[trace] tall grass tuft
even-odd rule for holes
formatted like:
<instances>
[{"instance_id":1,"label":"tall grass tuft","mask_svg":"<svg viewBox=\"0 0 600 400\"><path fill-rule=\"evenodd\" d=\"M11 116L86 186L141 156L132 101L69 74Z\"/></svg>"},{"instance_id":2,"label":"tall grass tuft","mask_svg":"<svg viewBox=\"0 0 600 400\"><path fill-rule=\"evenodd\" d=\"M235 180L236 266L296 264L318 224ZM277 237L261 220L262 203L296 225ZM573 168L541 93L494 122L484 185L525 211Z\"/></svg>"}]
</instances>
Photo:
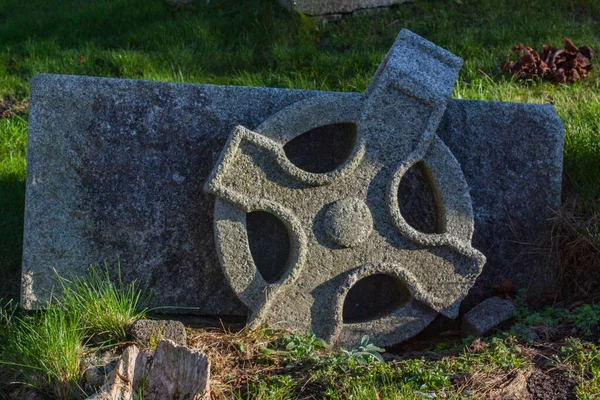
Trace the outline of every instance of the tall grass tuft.
<instances>
[{"instance_id":1,"label":"tall grass tuft","mask_svg":"<svg viewBox=\"0 0 600 400\"><path fill-rule=\"evenodd\" d=\"M18 380L52 397L60 399L68 399L80 397L84 394L79 384L83 374L82 361L87 351L84 345L84 332L81 326L81 316L76 313L69 312L59 307L51 307L46 310L30 316L16 317L12 322L6 340L6 348L2 355L3 359L0 363L14 371Z\"/></svg>"},{"instance_id":2,"label":"tall grass tuft","mask_svg":"<svg viewBox=\"0 0 600 400\"><path fill-rule=\"evenodd\" d=\"M100 338L111 344L126 340L128 330L135 321L145 317L147 310L145 306L149 296L144 295L144 291L137 286L136 281L124 286L119 268L116 282L112 280L107 269L102 272L91 266L88 278L76 278L69 280L63 277L59 278L63 289L64 294L60 303L69 313L79 313L81 317L81 322L87 336Z\"/></svg>"},{"instance_id":3,"label":"tall grass tuft","mask_svg":"<svg viewBox=\"0 0 600 400\"><path fill-rule=\"evenodd\" d=\"M145 316L146 310L143 305L147 299L135 283L124 285L119 270L117 282L111 281L108 271L100 272L92 267L88 277L70 279L59 277L64 295L47 304L46 309L32 314L17 316L18 310L10 303L4 305L0 302L0 380L7 389L15 390L15 387L27 386L52 398L61 399L79 399L87 397L81 384L85 368L84 358L87 354L94 351L94 345L99 337L103 344L115 344L126 339L128 329L133 322ZM0 386L0 398L9 397ZM19 382L15 386L7 382Z\"/></svg>"}]
</instances>

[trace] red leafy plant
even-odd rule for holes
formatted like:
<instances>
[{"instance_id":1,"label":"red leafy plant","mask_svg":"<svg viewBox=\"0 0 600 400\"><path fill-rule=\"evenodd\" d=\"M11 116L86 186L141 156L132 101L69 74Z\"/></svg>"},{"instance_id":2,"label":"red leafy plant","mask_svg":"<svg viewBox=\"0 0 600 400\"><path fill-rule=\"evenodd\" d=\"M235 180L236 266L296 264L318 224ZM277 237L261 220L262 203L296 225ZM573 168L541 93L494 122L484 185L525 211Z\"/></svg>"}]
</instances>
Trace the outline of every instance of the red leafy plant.
<instances>
[{"instance_id":1,"label":"red leafy plant","mask_svg":"<svg viewBox=\"0 0 600 400\"><path fill-rule=\"evenodd\" d=\"M579 48L568 38L564 38L564 49L557 49L545 44L543 46L541 54L530 47L525 47L522 42L517 46L513 47L512 51L521 57L516 61L507 61L501 65L501 69L506 72L510 72L519 79L525 80L542 79L551 79L558 83L576 82L585 77L593 70L594 65L590 63L593 57L593 49L589 46L584 46Z\"/></svg>"}]
</instances>

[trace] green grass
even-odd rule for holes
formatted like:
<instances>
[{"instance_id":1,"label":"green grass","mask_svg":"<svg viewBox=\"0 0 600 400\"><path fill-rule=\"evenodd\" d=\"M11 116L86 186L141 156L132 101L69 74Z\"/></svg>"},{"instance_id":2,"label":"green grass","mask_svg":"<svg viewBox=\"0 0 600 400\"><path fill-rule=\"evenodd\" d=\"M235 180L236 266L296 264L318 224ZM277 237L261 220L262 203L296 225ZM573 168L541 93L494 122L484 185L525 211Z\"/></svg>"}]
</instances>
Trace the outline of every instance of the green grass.
<instances>
[{"instance_id":1,"label":"green grass","mask_svg":"<svg viewBox=\"0 0 600 400\"><path fill-rule=\"evenodd\" d=\"M81 361L87 352L83 344L84 332L81 326L80 315L66 312L62 309L53 307L38 315L29 316L18 318L11 322L14 326L8 336L8 342L6 350L2 354L2 363L19 371L18 378L30 386L59 399L67 399L74 398L81 390L79 386L83 373Z\"/></svg>"},{"instance_id":2,"label":"green grass","mask_svg":"<svg viewBox=\"0 0 600 400\"><path fill-rule=\"evenodd\" d=\"M595 344L588 342L584 342L578 339L568 339L563 347L561 347L559 354L554 356L554 363L559 367L568 367L569 375L582 382L576 389L577 398L583 400L591 400L600 398L600 350Z\"/></svg>"},{"instance_id":3,"label":"green grass","mask_svg":"<svg viewBox=\"0 0 600 400\"><path fill-rule=\"evenodd\" d=\"M495 384L495 377L505 375L515 371L525 372L531 368L533 361L526 356L526 348L512 336L482 340L468 339L454 346L407 357L401 360L382 362L373 356L366 362L352 356L357 350L341 351L316 345L313 335L290 335L283 332L264 329L255 332L247 331L237 334L225 333L214 342L214 333L192 335L191 343L197 343L203 351L208 352L213 362L211 377L213 385L213 399L235 398L240 399L329 399L333 400L354 399L414 399L432 395L455 399L467 398L465 386L477 397ZM229 363L221 361L233 358ZM480 378L468 380L476 375Z\"/></svg>"},{"instance_id":4,"label":"green grass","mask_svg":"<svg viewBox=\"0 0 600 400\"><path fill-rule=\"evenodd\" d=\"M19 277L22 244L25 180L25 159L27 140L27 121L20 117L15 117L8 119L0 119L0 276L4 277L0 281L0 298L10 298L18 296L18 288L17 284Z\"/></svg>"},{"instance_id":5,"label":"green grass","mask_svg":"<svg viewBox=\"0 0 600 400\"><path fill-rule=\"evenodd\" d=\"M390 12L362 18L347 17L343 24L319 22L284 10L273 0L215 0L211 1L197 0L195 4L177 9L170 8L163 0L102 0L91 2L79 0L0 0L0 96L9 95L19 100L29 97L29 80L37 73L72 74L169 81L347 91L363 91L400 29L407 28L462 57L465 61L454 95L458 98L541 103L553 102L566 127L565 160L565 194L581 197L586 204L586 214L598 213L600 207L600 73L574 85L515 82L500 72L499 65L509 57L511 47L521 42L539 49L544 42L560 47L564 36L571 37L577 45L589 45L600 51L600 2L583 0L546 1L428 0L393 7ZM17 278L20 263L25 171L26 121L17 117L0 122L0 273ZM17 285L0 284L0 297L14 297Z\"/></svg>"},{"instance_id":6,"label":"green grass","mask_svg":"<svg viewBox=\"0 0 600 400\"><path fill-rule=\"evenodd\" d=\"M127 340L127 333L132 324L137 320L145 318L147 310L144 306L148 298L134 282L128 285L123 284L120 275L113 281L107 271L102 273L91 267L88 277L78 277L71 280L60 278L64 293L60 304L71 314L81 314L81 324L84 328L87 336L95 336L97 340L103 338L110 343L120 342Z\"/></svg>"},{"instance_id":7,"label":"green grass","mask_svg":"<svg viewBox=\"0 0 600 400\"><path fill-rule=\"evenodd\" d=\"M558 373L570 378L576 383L575 394L580 400L597 398L600 393L600 349L593 343L600 335L600 322L592 306L583 305L570 310L556 307L538 311L530 309L522 302L517 302L516 324L508 331L495 332L493 336L481 339L467 338L446 342L440 337L422 351L401 352L397 360L382 362L376 357L360 359L361 349L343 350L329 348L312 334L300 335L263 328L256 331L228 332L192 332L188 340L191 345L209 354L213 362L212 369L213 399L294 399L298 398L353 399L412 399L433 398L463 399L468 398L506 398L502 388L512 385L513 393L527 394L527 388L518 378L525 379L539 368L549 374ZM518 336L525 328L540 335L535 341ZM543 333L555 337L551 340L541 338Z\"/></svg>"},{"instance_id":8,"label":"green grass","mask_svg":"<svg viewBox=\"0 0 600 400\"><path fill-rule=\"evenodd\" d=\"M47 305L46 309L28 314L17 315L15 305L0 303L0 396L4 386L11 382L19 382L57 399L79 399L87 397L82 385L84 369L84 357L100 348L121 343L127 339L128 328L138 319L144 318L146 310L143 305L145 298L142 290L133 283L124 286L119 279L111 279L107 272L101 273L91 267L89 276L70 281L59 277L64 290L64 295Z\"/></svg>"}]
</instances>

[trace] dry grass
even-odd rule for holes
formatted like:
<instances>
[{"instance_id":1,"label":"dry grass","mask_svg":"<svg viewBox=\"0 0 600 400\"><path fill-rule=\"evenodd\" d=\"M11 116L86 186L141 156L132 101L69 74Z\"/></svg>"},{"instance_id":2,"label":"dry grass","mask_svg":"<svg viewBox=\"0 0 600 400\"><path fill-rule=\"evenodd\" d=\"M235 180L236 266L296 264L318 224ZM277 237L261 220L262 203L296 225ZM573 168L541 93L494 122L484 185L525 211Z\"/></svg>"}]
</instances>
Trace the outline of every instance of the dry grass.
<instances>
[{"instance_id":1,"label":"dry grass","mask_svg":"<svg viewBox=\"0 0 600 400\"><path fill-rule=\"evenodd\" d=\"M568 300L584 300L594 302L600 299L600 213L589 211L594 208L586 206L579 197L571 196L566 199L553 221L550 239L550 253L557 264L557 279L560 298Z\"/></svg>"},{"instance_id":2,"label":"dry grass","mask_svg":"<svg viewBox=\"0 0 600 400\"><path fill-rule=\"evenodd\" d=\"M529 399L529 394L527 388L527 381L534 368L516 369L506 372L497 367L490 370L479 370L473 373L467 381L465 386L469 388L471 395L481 399Z\"/></svg>"},{"instance_id":3,"label":"dry grass","mask_svg":"<svg viewBox=\"0 0 600 400\"><path fill-rule=\"evenodd\" d=\"M232 332L225 329L214 329L205 331L190 330L188 336L188 347L200 350L209 356L211 361L211 399L232 399L238 391L249 383L259 378L275 374L282 369L278 355L268 350L275 339L270 330L253 330L245 329L238 332Z\"/></svg>"},{"instance_id":4,"label":"dry grass","mask_svg":"<svg viewBox=\"0 0 600 400\"><path fill-rule=\"evenodd\" d=\"M0 118L8 118L13 117L17 115L22 115L27 113L29 109L29 99L19 100L10 95L5 95L0 101Z\"/></svg>"}]
</instances>

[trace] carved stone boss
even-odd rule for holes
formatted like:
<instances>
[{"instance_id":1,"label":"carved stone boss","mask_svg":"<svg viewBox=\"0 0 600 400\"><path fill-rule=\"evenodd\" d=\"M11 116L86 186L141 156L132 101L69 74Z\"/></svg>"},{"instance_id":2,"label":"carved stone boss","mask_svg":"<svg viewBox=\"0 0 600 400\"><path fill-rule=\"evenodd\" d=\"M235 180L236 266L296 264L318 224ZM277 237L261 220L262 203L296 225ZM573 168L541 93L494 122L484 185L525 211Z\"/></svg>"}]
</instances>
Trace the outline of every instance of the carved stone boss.
<instances>
[{"instance_id":1,"label":"carved stone boss","mask_svg":"<svg viewBox=\"0 0 600 400\"><path fill-rule=\"evenodd\" d=\"M217 197L214 214L214 231L221 264L230 285L250 311L249 324L254 327L265 323L274 327L313 332L330 342L354 347L365 333L376 343L385 346L405 340L425 328L439 313L455 319L460 304L482 270L486 258L471 246L474 223L469 189L457 160L435 132L452 94L462 60L407 30L402 30L362 97L318 96L292 105L271 117L253 131L239 125L232 132L204 189ZM283 147L287 142L312 129L339 123L352 124L356 131L354 147L346 161L335 170L325 173L313 173L300 169L287 158ZM288 228L290 253L285 270L277 280L267 283L256 267L248 243L246 214L255 211L265 211L277 217ZM372 275L384 275L394 278L407 290L407 296L391 310L383 310L367 320L344 322L343 311L345 296L358 281ZM410 168L419 162L423 162L437 205L439 230L434 233L422 233L408 224L400 211L397 194L401 179Z\"/></svg>"}]
</instances>

